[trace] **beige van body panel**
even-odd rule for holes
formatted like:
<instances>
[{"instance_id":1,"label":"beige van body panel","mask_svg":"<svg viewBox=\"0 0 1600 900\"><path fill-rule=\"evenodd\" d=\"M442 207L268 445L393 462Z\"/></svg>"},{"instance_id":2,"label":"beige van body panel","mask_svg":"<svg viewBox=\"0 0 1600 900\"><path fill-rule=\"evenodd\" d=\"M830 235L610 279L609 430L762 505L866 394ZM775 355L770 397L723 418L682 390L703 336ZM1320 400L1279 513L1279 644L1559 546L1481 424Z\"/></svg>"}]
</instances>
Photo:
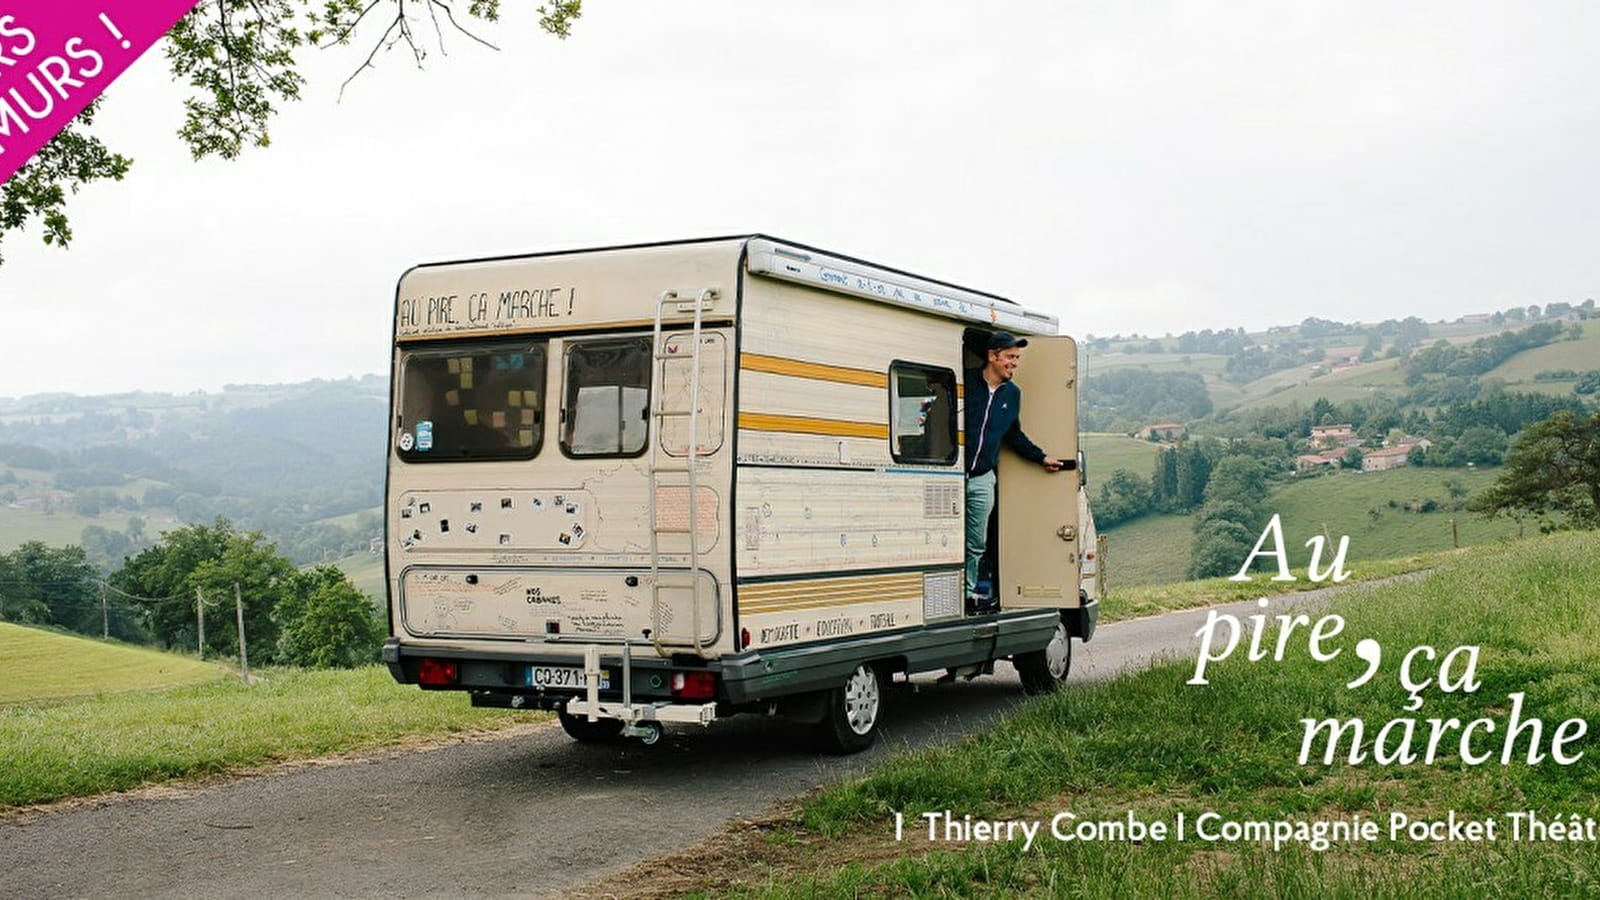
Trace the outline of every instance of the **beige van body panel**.
<instances>
[{"instance_id":1,"label":"beige van body panel","mask_svg":"<svg viewBox=\"0 0 1600 900\"><path fill-rule=\"evenodd\" d=\"M961 456L944 464L898 463L891 452L890 371L897 361L946 369L960 386L962 322L762 277L747 280L742 329L735 552L741 619L755 648L908 627L961 614L959 571L963 561Z\"/></svg>"},{"instance_id":2,"label":"beige van body panel","mask_svg":"<svg viewBox=\"0 0 1600 900\"><path fill-rule=\"evenodd\" d=\"M598 336L650 336L658 298L668 290L687 300L715 291L701 339L701 402L696 429L700 458L696 509L701 571L699 639L718 653L732 650L734 639L729 557L734 320L742 242L731 241L420 267L405 274L397 291L395 371L399 383L407 355L519 337L546 343L541 449L533 459L459 462L405 461L391 451L387 510L391 609L396 632L409 640L445 640L458 647L486 642L543 641L545 652L580 643L642 641L646 628L669 640L693 643L691 591L667 591L658 623L651 609L648 453L627 457L571 458L562 451L563 366L569 344ZM665 524L688 521L688 488L666 484L658 492L658 518ZM668 403L686 406L691 365L667 361L659 378ZM657 433L667 457L683 457L688 445L688 419L669 420ZM391 440L397 446L416 446L415 423L406 421L403 390L396 388ZM535 398L496 395L476 418L521 414ZM687 566L687 535L663 536L661 565ZM693 359L691 333L679 330L668 339L667 350ZM667 306L668 325L692 320L674 301Z\"/></svg>"}]
</instances>

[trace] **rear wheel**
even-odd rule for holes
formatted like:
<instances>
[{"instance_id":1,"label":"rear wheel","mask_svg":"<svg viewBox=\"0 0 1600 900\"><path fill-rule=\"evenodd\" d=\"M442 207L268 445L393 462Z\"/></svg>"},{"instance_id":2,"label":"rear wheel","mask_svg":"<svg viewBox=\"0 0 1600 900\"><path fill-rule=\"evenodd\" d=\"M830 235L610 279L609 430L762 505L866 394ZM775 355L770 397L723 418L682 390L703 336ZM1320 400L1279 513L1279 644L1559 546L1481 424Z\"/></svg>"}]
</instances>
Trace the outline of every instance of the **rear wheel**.
<instances>
[{"instance_id":1,"label":"rear wheel","mask_svg":"<svg viewBox=\"0 0 1600 900\"><path fill-rule=\"evenodd\" d=\"M619 719L601 719L590 722L586 716L568 714L564 711L558 711L557 715L563 729L571 738L584 743L608 743L616 741L620 735L623 725Z\"/></svg>"},{"instance_id":2,"label":"rear wheel","mask_svg":"<svg viewBox=\"0 0 1600 900\"><path fill-rule=\"evenodd\" d=\"M1072 653L1071 640L1065 621L1058 621L1049 643L1039 650L1018 654L1013 657L1013 664L1019 675L1025 692L1032 694L1043 694L1055 691L1066 678L1070 670Z\"/></svg>"},{"instance_id":3,"label":"rear wheel","mask_svg":"<svg viewBox=\"0 0 1600 900\"><path fill-rule=\"evenodd\" d=\"M855 753L870 747L877 738L877 727L882 708L883 693L878 673L871 665L863 664L857 667L841 686L826 692L824 717L818 725L818 735L825 749L840 753Z\"/></svg>"}]
</instances>

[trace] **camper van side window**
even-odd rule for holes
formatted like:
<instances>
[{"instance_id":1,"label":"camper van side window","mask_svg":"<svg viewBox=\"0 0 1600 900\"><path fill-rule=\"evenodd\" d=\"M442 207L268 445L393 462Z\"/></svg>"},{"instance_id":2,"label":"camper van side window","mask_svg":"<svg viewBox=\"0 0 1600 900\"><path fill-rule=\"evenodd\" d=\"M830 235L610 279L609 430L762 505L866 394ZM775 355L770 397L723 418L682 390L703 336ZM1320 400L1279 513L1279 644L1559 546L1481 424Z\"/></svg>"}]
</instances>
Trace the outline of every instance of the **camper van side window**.
<instances>
[{"instance_id":1,"label":"camper van side window","mask_svg":"<svg viewBox=\"0 0 1600 900\"><path fill-rule=\"evenodd\" d=\"M896 361L890 368L890 435L892 456L896 462L949 465L955 462L957 454L957 426L955 408L956 381L954 372L949 369Z\"/></svg>"},{"instance_id":2,"label":"camper van side window","mask_svg":"<svg viewBox=\"0 0 1600 900\"><path fill-rule=\"evenodd\" d=\"M406 352L401 361L397 453L406 462L530 459L538 453L542 440L547 351L544 342L521 341Z\"/></svg>"},{"instance_id":3,"label":"camper van side window","mask_svg":"<svg viewBox=\"0 0 1600 900\"><path fill-rule=\"evenodd\" d=\"M573 340L566 343L564 397L561 444L563 452L572 457L637 456L644 452L649 428L649 398L651 355L651 338L642 337Z\"/></svg>"}]
</instances>

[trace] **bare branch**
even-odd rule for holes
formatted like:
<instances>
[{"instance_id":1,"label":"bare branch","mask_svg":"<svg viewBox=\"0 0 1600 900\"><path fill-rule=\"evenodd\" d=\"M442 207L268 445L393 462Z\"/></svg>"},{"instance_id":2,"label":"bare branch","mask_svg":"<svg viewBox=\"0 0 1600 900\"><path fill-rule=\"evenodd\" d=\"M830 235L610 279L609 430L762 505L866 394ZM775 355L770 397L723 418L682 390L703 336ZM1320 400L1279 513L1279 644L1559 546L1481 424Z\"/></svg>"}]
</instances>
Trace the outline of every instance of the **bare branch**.
<instances>
[{"instance_id":1,"label":"bare branch","mask_svg":"<svg viewBox=\"0 0 1600 900\"><path fill-rule=\"evenodd\" d=\"M455 19L452 8L446 3L441 0L427 0L433 6L443 8L451 25L466 36L491 49L498 51L500 48L494 44L476 35L463 26Z\"/></svg>"},{"instance_id":2,"label":"bare branch","mask_svg":"<svg viewBox=\"0 0 1600 900\"><path fill-rule=\"evenodd\" d=\"M333 46L345 43L354 31L372 10L385 0L372 0L350 23L340 30L329 42L322 45L320 49L326 49Z\"/></svg>"},{"instance_id":3,"label":"bare branch","mask_svg":"<svg viewBox=\"0 0 1600 900\"><path fill-rule=\"evenodd\" d=\"M372 61L380 50L384 48L384 43L399 23L398 16L395 21L391 21L384 35L372 48L364 61L341 85L339 96L341 100L344 92L348 86L364 69L373 68Z\"/></svg>"}]
</instances>

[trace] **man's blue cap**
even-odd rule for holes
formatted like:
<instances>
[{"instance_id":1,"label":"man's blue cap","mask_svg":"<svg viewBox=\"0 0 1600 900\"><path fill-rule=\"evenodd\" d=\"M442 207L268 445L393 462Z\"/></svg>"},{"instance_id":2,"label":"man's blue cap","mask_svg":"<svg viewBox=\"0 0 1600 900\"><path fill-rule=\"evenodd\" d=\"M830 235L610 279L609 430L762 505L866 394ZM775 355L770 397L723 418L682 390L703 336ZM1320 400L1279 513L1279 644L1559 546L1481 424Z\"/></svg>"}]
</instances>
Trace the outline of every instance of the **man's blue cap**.
<instances>
[{"instance_id":1,"label":"man's blue cap","mask_svg":"<svg viewBox=\"0 0 1600 900\"><path fill-rule=\"evenodd\" d=\"M1000 351L1013 348L1025 348L1028 344L1028 340L1024 338L1018 338L1009 332L999 331L990 336L985 351Z\"/></svg>"}]
</instances>

